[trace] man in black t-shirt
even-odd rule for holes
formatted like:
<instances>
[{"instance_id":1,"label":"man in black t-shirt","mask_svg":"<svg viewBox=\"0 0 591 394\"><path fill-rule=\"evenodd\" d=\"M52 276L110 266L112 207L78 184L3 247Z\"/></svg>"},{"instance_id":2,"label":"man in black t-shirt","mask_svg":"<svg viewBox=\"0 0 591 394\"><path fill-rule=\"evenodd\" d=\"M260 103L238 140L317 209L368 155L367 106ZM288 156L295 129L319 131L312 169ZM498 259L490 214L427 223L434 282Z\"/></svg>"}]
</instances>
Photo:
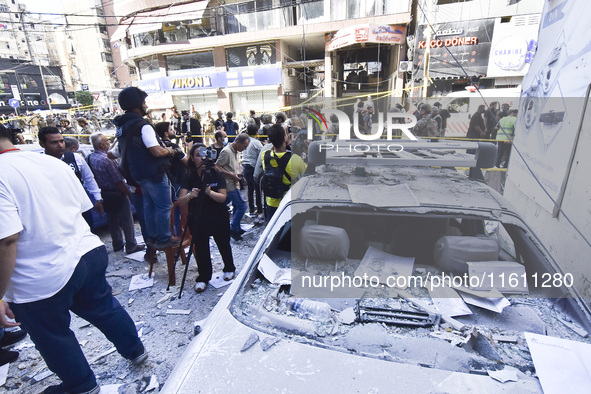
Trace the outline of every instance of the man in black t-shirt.
<instances>
[{"instance_id":1,"label":"man in black t-shirt","mask_svg":"<svg viewBox=\"0 0 591 394\"><path fill-rule=\"evenodd\" d=\"M484 114L485 110L485 105L479 105L477 112L472 116L466 136L467 138L476 139L480 139L485 137L485 123L482 115Z\"/></svg>"}]
</instances>

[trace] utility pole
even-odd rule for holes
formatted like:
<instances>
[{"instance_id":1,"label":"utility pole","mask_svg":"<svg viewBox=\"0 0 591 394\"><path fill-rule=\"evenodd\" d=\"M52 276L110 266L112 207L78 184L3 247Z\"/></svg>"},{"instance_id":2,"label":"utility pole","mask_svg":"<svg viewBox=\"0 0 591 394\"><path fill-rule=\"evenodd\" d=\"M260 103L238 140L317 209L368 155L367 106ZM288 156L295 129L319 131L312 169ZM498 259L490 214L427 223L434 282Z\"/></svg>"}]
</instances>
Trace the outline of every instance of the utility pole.
<instances>
[{"instance_id":1,"label":"utility pole","mask_svg":"<svg viewBox=\"0 0 591 394\"><path fill-rule=\"evenodd\" d=\"M31 62L34 63L34 56L30 42L29 37L26 30L26 26L24 20L25 15L25 11L23 9L20 14L21 14L20 19L23 31L27 45L30 58L31 56ZM47 104L50 112L52 112L51 100L48 94L47 88L44 77L40 60L41 59L37 58L37 64L39 68L41 80L44 90Z\"/></svg>"},{"instance_id":2,"label":"utility pole","mask_svg":"<svg viewBox=\"0 0 591 394\"><path fill-rule=\"evenodd\" d=\"M424 60L424 72L422 92L422 97L425 98L427 97L427 88L429 84L429 73L430 53L432 33L432 28L429 24L432 19L433 0L427 0L428 4L428 12L427 10L428 20L426 15L425 17L427 22L426 29L427 29L426 42L426 46Z\"/></svg>"}]
</instances>

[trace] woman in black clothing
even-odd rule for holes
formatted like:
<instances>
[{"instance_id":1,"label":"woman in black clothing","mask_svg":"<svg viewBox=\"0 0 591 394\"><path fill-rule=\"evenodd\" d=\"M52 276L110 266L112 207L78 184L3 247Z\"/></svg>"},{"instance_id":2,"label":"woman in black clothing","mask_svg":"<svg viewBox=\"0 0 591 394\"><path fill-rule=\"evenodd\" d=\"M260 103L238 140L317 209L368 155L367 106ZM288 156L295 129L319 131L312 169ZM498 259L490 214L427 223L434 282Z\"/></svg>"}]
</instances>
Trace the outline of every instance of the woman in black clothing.
<instances>
[{"instance_id":1,"label":"woman in black clothing","mask_svg":"<svg viewBox=\"0 0 591 394\"><path fill-rule=\"evenodd\" d=\"M229 216L226 204L226 183L224 177L214 170L213 162L206 158L204 144L194 144L191 149L188 165L189 170L181 184L179 200L184 204L188 204L189 212L188 221L189 229L192 235L192 240L199 273L195 287L195 292L203 292L212 276L212 267L209 243L209 237L213 236L224 263L223 280L230 280L234 278L235 268L230 243L230 229Z\"/></svg>"}]
</instances>

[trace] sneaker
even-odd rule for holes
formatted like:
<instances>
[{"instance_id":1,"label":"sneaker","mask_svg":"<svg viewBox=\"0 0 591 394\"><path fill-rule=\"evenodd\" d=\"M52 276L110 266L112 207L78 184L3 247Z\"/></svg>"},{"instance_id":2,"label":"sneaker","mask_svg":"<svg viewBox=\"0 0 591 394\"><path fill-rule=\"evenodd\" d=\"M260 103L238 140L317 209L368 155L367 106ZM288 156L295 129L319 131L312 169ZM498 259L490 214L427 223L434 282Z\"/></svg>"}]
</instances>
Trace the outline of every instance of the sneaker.
<instances>
[{"instance_id":1,"label":"sneaker","mask_svg":"<svg viewBox=\"0 0 591 394\"><path fill-rule=\"evenodd\" d=\"M66 394L66 392L63 387L63 382L62 384L49 386L42 392L45 394ZM93 389L83 392L79 393L82 394L96 394L100 392L100 386L96 385Z\"/></svg>"},{"instance_id":2,"label":"sneaker","mask_svg":"<svg viewBox=\"0 0 591 394\"><path fill-rule=\"evenodd\" d=\"M258 215L255 213L248 213L244 216L247 216L249 218L257 218Z\"/></svg>"},{"instance_id":3,"label":"sneaker","mask_svg":"<svg viewBox=\"0 0 591 394\"><path fill-rule=\"evenodd\" d=\"M136 244L135 246L129 249L126 249L126 254L131 254L145 249L145 245L143 244Z\"/></svg>"},{"instance_id":4,"label":"sneaker","mask_svg":"<svg viewBox=\"0 0 591 394\"><path fill-rule=\"evenodd\" d=\"M236 241L241 241L242 239L241 234L240 232L230 231L230 236Z\"/></svg>"},{"instance_id":5,"label":"sneaker","mask_svg":"<svg viewBox=\"0 0 591 394\"><path fill-rule=\"evenodd\" d=\"M4 347L9 346L21 340L27 335L25 331L20 329L19 330L11 331L5 331L3 336L0 340L0 347Z\"/></svg>"},{"instance_id":6,"label":"sneaker","mask_svg":"<svg viewBox=\"0 0 591 394\"><path fill-rule=\"evenodd\" d=\"M224 272L223 275L223 280L225 281L229 281L235 278L235 273L233 272Z\"/></svg>"},{"instance_id":7,"label":"sneaker","mask_svg":"<svg viewBox=\"0 0 591 394\"><path fill-rule=\"evenodd\" d=\"M197 282L194 288L196 293L201 293L206 290L207 285L205 282Z\"/></svg>"},{"instance_id":8,"label":"sneaker","mask_svg":"<svg viewBox=\"0 0 591 394\"><path fill-rule=\"evenodd\" d=\"M119 246L113 246L113 250L114 252L118 252L123 250L123 245Z\"/></svg>"},{"instance_id":9,"label":"sneaker","mask_svg":"<svg viewBox=\"0 0 591 394\"><path fill-rule=\"evenodd\" d=\"M19 353L15 351L11 351L0 349L0 366L16 361L19 355Z\"/></svg>"},{"instance_id":10,"label":"sneaker","mask_svg":"<svg viewBox=\"0 0 591 394\"><path fill-rule=\"evenodd\" d=\"M130 360L132 364L137 366L140 365L146 361L148 357L148 355L147 351L143 345L142 344L142 349L141 353L137 356L133 358L129 359Z\"/></svg>"},{"instance_id":11,"label":"sneaker","mask_svg":"<svg viewBox=\"0 0 591 394\"><path fill-rule=\"evenodd\" d=\"M165 249L171 247L179 246L180 244L180 239L171 237L168 241L164 242L156 241L151 245L156 249Z\"/></svg>"}]
</instances>

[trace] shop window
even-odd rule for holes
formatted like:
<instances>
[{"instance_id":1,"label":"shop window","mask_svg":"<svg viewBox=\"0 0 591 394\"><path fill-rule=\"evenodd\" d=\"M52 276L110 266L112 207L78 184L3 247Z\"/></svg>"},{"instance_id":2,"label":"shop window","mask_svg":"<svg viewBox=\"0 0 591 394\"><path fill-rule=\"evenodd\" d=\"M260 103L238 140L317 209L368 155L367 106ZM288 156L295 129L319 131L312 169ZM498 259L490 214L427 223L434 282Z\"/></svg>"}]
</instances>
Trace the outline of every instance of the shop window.
<instances>
[{"instance_id":1,"label":"shop window","mask_svg":"<svg viewBox=\"0 0 591 394\"><path fill-rule=\"evenodd\" d=\"M43 75L43 79L47 88L47 89L54 90L64 90L63 83L62 85L62 80L59 76L51 75Z\"/></svg>"},{"instance_id":2,"label":"shop window","mask_svg":"<svg viewBox=\"0 0 591 394\"><path fill-rule=\"evenodd\" d=\"M37 82L32 76L24 74L19 74L20 84L21 84L21 88L25 90L38 88L39 87Z\"/></svg>"},{"instance_id":3,"label":"shop window","mask_svg":"<svg viewBox=\"0 0 591 394\"><path fill-rule=\"evenodd\" d=\"M205 68L214 66L213 52L209 51L205 52L199 52L187 54L175 55L167 56L166 59L167 65L167 69L169 72L173 71L195 69Z\"/></svg>"}]
</instances>

